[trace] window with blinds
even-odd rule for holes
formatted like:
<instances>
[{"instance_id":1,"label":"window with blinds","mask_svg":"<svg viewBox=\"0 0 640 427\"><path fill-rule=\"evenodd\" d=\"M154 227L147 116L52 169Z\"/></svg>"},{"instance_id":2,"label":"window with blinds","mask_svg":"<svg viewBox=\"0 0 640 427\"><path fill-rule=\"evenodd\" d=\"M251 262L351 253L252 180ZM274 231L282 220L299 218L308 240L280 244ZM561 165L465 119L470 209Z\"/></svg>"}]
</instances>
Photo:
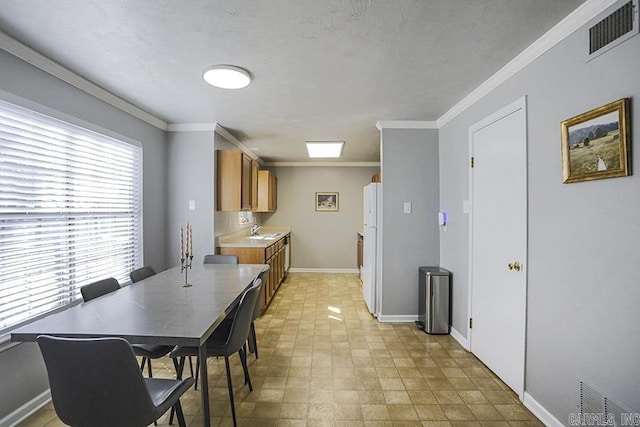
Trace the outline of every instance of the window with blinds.
<instances>
[{"instance_id":1,"label":"window with blinds","mask_svg":"<svg viewBox=\"0 0 640 427\"><path fill-rule=\"evenodd\" d=\"M78 299L81 286L103 278L114 277L121 282L128 280L128 272L141 265L142 241L141 170L141 148L5 102L0 101L0 333L42 314L69 304Z\"/></svg>"}]
</instances>

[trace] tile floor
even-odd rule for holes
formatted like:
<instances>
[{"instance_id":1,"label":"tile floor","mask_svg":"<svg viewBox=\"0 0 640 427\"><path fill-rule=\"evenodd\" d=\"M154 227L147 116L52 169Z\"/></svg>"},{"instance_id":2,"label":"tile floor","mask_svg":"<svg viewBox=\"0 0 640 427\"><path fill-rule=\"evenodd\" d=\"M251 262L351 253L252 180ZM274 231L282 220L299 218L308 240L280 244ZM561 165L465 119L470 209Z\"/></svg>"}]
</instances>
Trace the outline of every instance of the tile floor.
<instances>
[{"instance_id":1,"label":"tile floor","mask_svg":"<svg viewBox=\"0 0 640 427\"><path fill-rule=\"evenodd\" d=\"M449 336L426 335L412 324L379 324L367 311L362 298L361 284L356 274L291 273L283 284L263 316L256 321L259 358L249 357L249 367L254 389L251 393L243 383L239 357L233 356L233 374L238 422L240 426L470 426L542 426L509 389L487 368ZM232 426L223 361L210 358L209 367L212 426ZM181 399L188 426L202 426L199 392L192 389ZM62 426L50 403L20 425L25 427ZM174 377L173 363L168 359L159 359L153 364L156 377ZM167 414L157 424L168 425Z\"/></svg>"}]
</instances>

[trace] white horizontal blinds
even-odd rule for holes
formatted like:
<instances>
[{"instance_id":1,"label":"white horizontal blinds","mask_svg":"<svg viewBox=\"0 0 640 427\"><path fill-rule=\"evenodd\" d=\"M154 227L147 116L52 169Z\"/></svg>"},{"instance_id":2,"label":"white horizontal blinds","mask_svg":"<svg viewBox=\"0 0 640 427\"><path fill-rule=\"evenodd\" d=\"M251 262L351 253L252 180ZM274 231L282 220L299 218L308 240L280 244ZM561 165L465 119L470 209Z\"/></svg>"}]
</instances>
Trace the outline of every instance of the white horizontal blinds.
<instances>
[{"instance_id":1,"label":"white horizontal blinds","mask_svg":"<svg viewBox=\"0 0 640 427\"><path fill-rule=\"evenodd\" d=\"M129 272L141 264L142 227L141 196L141 148L4 102L0 103L0 331L43 313L65 305L78 298L81 286L106 277L114 277L121 282L127 280Z\"/></svg>"}]
</instances>

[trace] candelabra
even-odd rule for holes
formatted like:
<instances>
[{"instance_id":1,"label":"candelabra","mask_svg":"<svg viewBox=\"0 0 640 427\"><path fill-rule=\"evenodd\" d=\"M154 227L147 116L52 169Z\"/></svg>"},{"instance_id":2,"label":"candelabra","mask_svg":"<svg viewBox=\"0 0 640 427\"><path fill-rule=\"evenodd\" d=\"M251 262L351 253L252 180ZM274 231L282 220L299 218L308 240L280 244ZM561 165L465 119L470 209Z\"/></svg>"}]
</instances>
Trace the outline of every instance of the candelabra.
<instances>
[{"instance_id":1,"label":"candelabra","mask_svg":"<svg viewBox=\"0 0 640 427\"><path fill-rule=\"evenodd\" d=\"M181 264L181 272L184 271L185 273L185 280L183 284L180 286L185 287L189 287L193 286L188 282L188 271L191 269L192 265L193 254L187 253L183 256L185 257L180 258Z\"/></svg>"}]
</instances>

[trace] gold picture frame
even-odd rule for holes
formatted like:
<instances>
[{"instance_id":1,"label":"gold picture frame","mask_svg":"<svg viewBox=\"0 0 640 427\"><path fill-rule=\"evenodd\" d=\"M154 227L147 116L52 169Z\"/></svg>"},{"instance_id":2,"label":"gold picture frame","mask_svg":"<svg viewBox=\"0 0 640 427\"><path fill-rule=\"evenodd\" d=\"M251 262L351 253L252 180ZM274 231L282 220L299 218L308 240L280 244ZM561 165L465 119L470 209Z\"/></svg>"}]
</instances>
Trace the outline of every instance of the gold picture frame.
<instances>
[{"instance_id":1,"label":"gold picture frame","mask_svg":"<svg viewBox=\"0 0 640 427\"><path fill-rule=\"evenodd\" d=\"M630 143L630 120L629 116L630 98L623 98L561 122L563 178L563 183L570 183L600 179L627 176L631 174L629 149Z\"/></svg>"},{"instance_id":2,"label":"gold picture frame","mask_svg":"<svg viewBox=\"0 0 640 427\"><path fill-rule=\"evenodd\" d=\"M315 192L315 211L322 212L337 212L339 209L339 192Z\"/></svg>"}]
</instances>

